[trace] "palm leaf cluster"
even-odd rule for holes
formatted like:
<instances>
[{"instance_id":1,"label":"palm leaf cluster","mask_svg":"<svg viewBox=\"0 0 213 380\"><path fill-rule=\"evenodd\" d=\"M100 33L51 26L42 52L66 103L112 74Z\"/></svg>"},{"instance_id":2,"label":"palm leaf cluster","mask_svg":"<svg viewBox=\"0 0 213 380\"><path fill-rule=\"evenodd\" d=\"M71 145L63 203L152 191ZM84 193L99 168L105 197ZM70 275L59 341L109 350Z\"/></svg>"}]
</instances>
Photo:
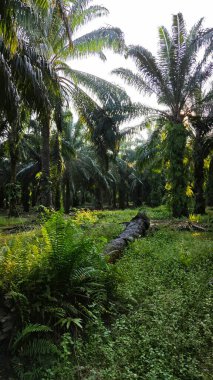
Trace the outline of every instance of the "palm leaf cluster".
<instances>
[{"instance_id":1,"label":"palm leaf cluster","mask_svg":"<svg viewBox=\"0 0 213 380\"><path fill-rule=\"evenodd\" d=\"M159 50L156 58L153 54L145 48L141 46L129 46L127 53L127 57L131 57L134 61L139 72L134 74L131 70L122 68L112 71L118 75L129 84L134 86L141 92L150 95L155 93L158 103L166 107L163 112L159 111L165 118L165 116L176 122L180 122L187 113L193 106L192 99L192 94L211 77L213 68L211 60L209 59L212 53L212 39L213 29L203 30L202 24L204 19L200 19L192 28L188 33L187 31L183 17L181 13L173 16L172 29L171 33L163 26L159 28ZM201 47L205 47L205 51L201 58L198 57Z\"/></svg>"}]
</instances>

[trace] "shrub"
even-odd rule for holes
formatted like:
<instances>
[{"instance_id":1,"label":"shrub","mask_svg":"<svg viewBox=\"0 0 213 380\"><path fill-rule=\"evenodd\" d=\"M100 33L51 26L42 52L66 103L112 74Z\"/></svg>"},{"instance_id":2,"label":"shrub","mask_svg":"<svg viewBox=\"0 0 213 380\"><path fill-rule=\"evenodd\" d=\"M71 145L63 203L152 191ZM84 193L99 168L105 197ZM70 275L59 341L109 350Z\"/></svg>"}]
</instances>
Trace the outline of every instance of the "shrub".
<instances>
[{"instance_id":1,"label":"shrub","mask_svg":"<svg viewBox=\"0 0 213 380\"><path fill-rule=\"evenodd\" d=\"M41 378L41 371L37 371L42 365L46 366L45 361L38 356L39 352L43 355L52 355L52 351L48 352L43 349L52 343L52 348L64 333L68 331L72 335L82 328L88 318L95 318L94 304L98 307L106 298L106 293L104 287L104 270L106 266L105 262L98 253L99 246L92 241L90 237L85 237L81 228L71 220L65 220L60 213L54 213L41 228L41 232L36 236L16 237L12 239L1 250L1 263L0 274L1 278L0 293L7 315L11 315L11 324L4 339L8 341L16 352L15 369L20 368L19 376L25 374L34 378ZM42 337L34 338L17 347L17 335L29 328L29 337L33 332L30 326L44 326L53 330L48 338ZM34 357L33 375L29 375L30 367L27 357Z\"/></svg>"}]
</instances>

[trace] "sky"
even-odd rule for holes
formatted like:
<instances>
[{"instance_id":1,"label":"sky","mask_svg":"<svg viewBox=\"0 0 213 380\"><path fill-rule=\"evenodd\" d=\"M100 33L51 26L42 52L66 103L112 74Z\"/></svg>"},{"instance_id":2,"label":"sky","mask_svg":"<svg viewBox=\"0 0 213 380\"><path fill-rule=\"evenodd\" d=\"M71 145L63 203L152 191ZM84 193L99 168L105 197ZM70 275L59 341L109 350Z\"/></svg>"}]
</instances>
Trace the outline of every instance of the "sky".
<instances>
[{"instance_id":1,"label":"sky","mask_svg":"<svg viewBox=\"0 0 213 380\"><path fill-rule=\"evenodd\" d=\"M164 25L170 30L172 19L172 15L180 12L183 14L187 29L188 30L202 17L204 17L204 27L213 27L213 0L176 0L145 0L94 0L92 4L97 4L105 7L110 11L109 15L89 23L87 27L80 29L80 35L103 26L115 26L120 28L124 33L126 45L140 45L148 49L155 55L158 48L158 27ZM133 101L139 101L154 106L155 100L144 99L143 95L138 94L135 90L125 85L123 81L110 73L114 68L123 67L135 70L135 65L130 59L126 59L117 54L107 52L107 61L103 63L97 57L89 58L72 63L72 67L98 76L123 86L131 97Z\"/></svg>"}]
</instances>

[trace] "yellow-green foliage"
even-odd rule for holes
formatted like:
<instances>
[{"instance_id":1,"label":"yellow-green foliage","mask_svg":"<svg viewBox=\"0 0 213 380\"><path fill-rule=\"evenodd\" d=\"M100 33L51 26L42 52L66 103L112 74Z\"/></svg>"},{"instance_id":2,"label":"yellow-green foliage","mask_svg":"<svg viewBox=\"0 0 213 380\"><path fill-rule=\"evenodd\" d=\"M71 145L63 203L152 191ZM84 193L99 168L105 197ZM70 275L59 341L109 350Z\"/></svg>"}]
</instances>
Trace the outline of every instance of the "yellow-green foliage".
<instances>
[{"instance_id":1,"label":"yellow-green foliage","mask_svg":"<svg viewBox=\"0 0 213 380\"><path fill-rule=\"evenodd\" d=\"M106 298L106 292L104 287L106 263L99 253L103 243L96 238L96 243L89 237L84 235L84 231L77 222L70 219L66 220L60 213L52 213L42 227L36 232L18 234L7 239L0 251L1 264L0 269L0 297L3 302L2 307L6 308L8 313L14 315L13 325L7 331L6 340L15 351L14 366L17 374L21 379L27 371L33 379L41 379L39 367L45 365L43 355L56 355L51 349L50 353L45 347L50 346L49 339L55 344L60 337L68 330L72 335L76 329L82 329L85 319L96 317L92 304L102 304ZM17 346L15 343L21 331L32 331L31 326L46 326L47 331L50 327L53 332L50 337L39 336L35 338L29 338L27 342ZM33 358L34 364L32 368L30 364ZM39 355L34 358L36 352Z\"/></svg>"},{"instance_id":2,"label":"yellow-green foliage","mask_svg":"<svg viewBox=\"0 0 213 380\"><path fill-rule=\"evenodd\" d=\"M29 273L36 267L42 266L50 250L50 246L48 241L45 236L43 228L41 232L36 234L31 232L30 233L18 234L15 236L13 236L6 240L4 245L0 248L0 258L1 262L0 271L0 276L5 286L9 284L14 281L21 281L23 278L28 277Z\"/></svg>"},{"instance_id":3,"label":"yellow-green foliage","mask_svg":"<svg viewBox=\"0 0 213 380\"><path fill-rule=\"evenodd\" d=\"M98 216L97 218L96 212L93 212L89 210L78 210L75 215L75 217L74 219L77 225L86 224L93 224L98 221Z\"/></svg>"},{"instance_id":4,"label":"yellow-green foliage","mask_svg":"<svg viewBox=\"0 0 213 380\"><path fill-rule=\"evenodd\" d=\"M201 215L197 214L196 215L194 214L190 214L189 217L190 222L200 222L201 220Z\"/></svg>"}]
</instances>

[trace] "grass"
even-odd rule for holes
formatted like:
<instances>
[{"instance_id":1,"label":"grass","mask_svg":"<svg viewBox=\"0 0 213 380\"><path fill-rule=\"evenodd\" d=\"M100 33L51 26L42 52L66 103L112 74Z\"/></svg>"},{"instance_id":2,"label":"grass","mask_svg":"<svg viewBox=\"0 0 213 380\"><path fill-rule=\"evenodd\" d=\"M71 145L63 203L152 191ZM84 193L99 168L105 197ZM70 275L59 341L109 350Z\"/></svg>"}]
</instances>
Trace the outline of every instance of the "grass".
<instances>
[{"instance_id":1,"label":"grass","mask_svg":"<svg viewBox=\"0 0 213 380\"><path fill-rule=\"evenodd\" d=\"M24 217L14 217L0 216L0 227L8 227L20 225L25 224L28 220L28 218Z\"/></svg>"},{"instance_id":2,"label":"grass","mask_svg":"<svg viewBox=\"0 0 213 380\"><path fill-rule=\"evenodd\" d=\"M213 320L212 273L212 236L208 233L201 235L199 233L179 232L167 230L160 230L153 236L136 241L127 249L123 258L112 268L113 280L116 285L115 302L111 311L110 322L108 326L99 320L89 326L87 344L83 341L77 344L79 362L81 368L79 378L87 380L104 379L123 380L129 379L160 380L177 380L212 379L213 367L213 360L212 341L213 331L212 324Z\"/></svg>"},{"instance_id":3,"label":"grass","mask_svg":"<svg viewBox=\"0 0 213 380\"><path fill-rule=\"evenodd\" d=\"M171 225L159 223L158 230L153 232L145 238L139 239L129 245L122 258L114 265L107 264L103 269L100 285L103 293L103 285L107 296L102 303L97 287L95 298L89 306L90 317L85 318L83 334L69 329L61 337L57 334L60 350L58 359L51 360L47 358L42 374L37 378L44 380L181 380L213 380L213 264L212 245L213 237L211 232L178 231L172 228L172 220L166 207L161 206L155 209L145 208L151 219L162 221L171 220ZM78 212L75 217L75 223L85 238L78 243L76 234L69 235L67 242L63 239L58 241L57 245L59 265L65 252L69 261L69 249L76 254L80 246L81 257L90 265L96 265L96 257L103 251L105 244L125 228L124 224L137 214L138 209L129 209L122 211L88 211ZM43 251L49 256L49 244L38 230L7 236L5 241L10 253L7 269L2 275L2 281L8 270L11 277L7 283L14 287L18 278L22 287L22 277L29 272L34 265L40 272ZM196 219L191 215L191 221L212 225L212 210L206 216ZM41 292L45 290L44 297L51 296L42 286ZM52 279L47 267L45 277ZM41 298L38 299L41 312L43 307ZM88 284L89 288L94 285L89 279ZM52 298L48 298L52 303L57 302ZM50 222L50 232L54 221ZM38 306L38 302L34 299L34 305ZM16 255L12 252L16 246ZM35 283L39 280L33 277ZM60 298L65 296L60 292ZM56 333L60 334L57 326ZM24 268L26 261L28 268Z\"/></svg>"}]
</instances>

